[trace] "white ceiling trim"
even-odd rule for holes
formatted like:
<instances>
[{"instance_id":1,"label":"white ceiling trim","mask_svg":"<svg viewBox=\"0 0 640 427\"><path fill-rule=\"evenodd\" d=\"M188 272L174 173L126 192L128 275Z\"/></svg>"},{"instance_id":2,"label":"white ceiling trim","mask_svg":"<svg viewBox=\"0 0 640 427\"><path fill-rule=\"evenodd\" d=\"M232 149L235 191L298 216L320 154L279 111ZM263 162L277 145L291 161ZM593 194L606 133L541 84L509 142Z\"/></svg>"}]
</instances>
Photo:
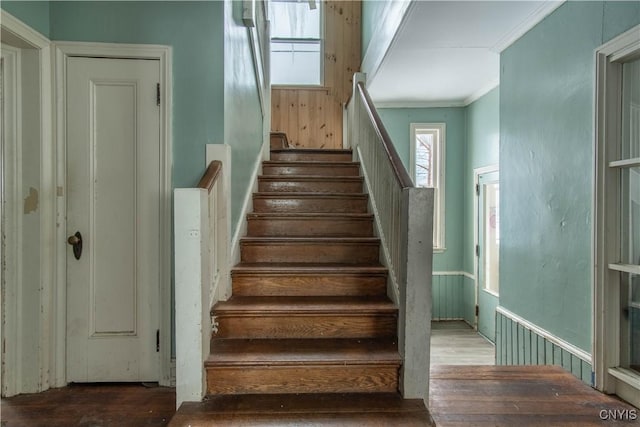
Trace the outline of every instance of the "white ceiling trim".
<instances>
[{"instance_id":1,"label":"white ceiling trim","mask_svg":"<svg viewBox=\"0 0 640 427\"><path fill-rule=\"evenodd\" d=\"M431 102L427 101L400 101L374 102L376 109L387 108L441 108L464 107L467 105L462 101L452 100L454 101L435 101Z\"/></svg>"},{"instance_id":2,"label":"white ceiling trim","mask_svg":"<svg viewBox=\"0 0 640 427\"><path fill-rule=\"evenodd\" d=\"M471 104L482 97L495 88L499 86L499 79L494 79L464 100L464 106L467 106Z\"/></svg>"},{"instance_id":3,"label":"white ceiling trim","mask_svg":"<svg viewBox=\"0 0 640 427\"><path fill-rule=\"evenodd\" d=\"M524 20L519 25L514 28L495 44L490 50L497 53L501 53L503 51L516 41L532 28L563 4L567 0L550 0L543 3Z\"/></svg>"},{"instance_id":4,"label":"white ceiling trim","mask_svg":"<svg viewBox=\"0 0 640 427\"><path fill-rule=\"evenodd\" d=\"M437 101L388 101L374 102L376 108L440 108L465 107L478 100L492 90L499 86L499 79L495 79L481 88L470 96L463 100Z\"/></svg>"}]
</instances>

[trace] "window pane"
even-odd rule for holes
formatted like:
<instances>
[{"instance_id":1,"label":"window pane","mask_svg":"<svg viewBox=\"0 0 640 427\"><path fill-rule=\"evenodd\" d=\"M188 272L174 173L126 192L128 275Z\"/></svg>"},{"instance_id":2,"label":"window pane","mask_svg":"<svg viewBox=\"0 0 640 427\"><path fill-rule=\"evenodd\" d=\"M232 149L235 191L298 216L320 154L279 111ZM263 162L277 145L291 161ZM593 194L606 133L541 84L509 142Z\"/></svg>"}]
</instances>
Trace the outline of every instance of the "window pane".
<instances>
[{"instance_id":1,"label":"window pane","mask_svg":"<svg viewBox=\"0 0 640 427\"><path fill-rule=\"evenodd\" d=\"M499 183L484 184L483 192L484 196L483 205L484 210L483 215L484 229L482 247L484 251L484 284L485 288L495 293L499 293L499 228L500 224L499 207Z\"/></svg>"},{"instance_id":2,"label":"window pane","mask_svg":"<svg viewBox=\"0 0 640 427\"><path fill-rule=\"evenodd\" d=\"M621 187L622 200L621 215L621 223L622 263L640 265L640 167L622 169L621 174L622 178Z\"/></svg>"},{"instance_id":3,"label":"window pane","mask_svg":"<svg viewBox=\"0 0 640 427\"><path fill-rule=\"evenodd\" d=\"M621 327L623 346L627 351L621 355L622 366L632 369L640 372L640 275L625 274L622 280L623 289L629 289L625 293L622 310ZM623 343L628 343L627 347Z\"/></svg>"},{"instance_id":4,"label":"window pane","mask_svg":"<svg viewBox=\"0 0 640 427\"><path fill-rule=\"evenodd\" d=\"M622 139L623 159L635 158L640 157L640 59L623 64L623 96Z\"/></svg>"},{"instance_id":5,"label":"window pane","mask_svg":"<svg viewBox=\"0 0 640 427\"><path fill-rule=\"evenodd\" d=\"M272 84L303 85L320 85L320 43L298 43L276 42L271 42L271 80Z\"/></svg>"},{"instance_id":6,"label":"window pane","mask_svg":"<svg viewBox=\"0 0 640 427\"><path fill-rule=\"evenodd\" d=\"M434 135L431 133L416 133L416 187L435 187L434 182L434 157Z\"/></svg>"},{"instance_id":7,"label":"window pane","mask_svg":"<svg viewBox=\"0 0 640 427\"><path fill-rule=\"evenodd\" d=\"M320 39L320 8L310 9L308 1L300 2L301 3L288 1L284 2L272 1L270 5L269 10L271 25L271 38L305 38ZM316 4L320 4L319 0Z\"/></svg>"}]
</instances>

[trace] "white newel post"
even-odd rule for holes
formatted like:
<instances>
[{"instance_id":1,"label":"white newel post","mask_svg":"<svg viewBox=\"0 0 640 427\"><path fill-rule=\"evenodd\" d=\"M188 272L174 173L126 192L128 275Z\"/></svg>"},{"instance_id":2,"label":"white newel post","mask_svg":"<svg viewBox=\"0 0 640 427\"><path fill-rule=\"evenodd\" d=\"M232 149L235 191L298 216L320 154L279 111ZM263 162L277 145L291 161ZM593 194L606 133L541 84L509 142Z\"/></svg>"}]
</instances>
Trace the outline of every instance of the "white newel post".
<instances>
[{"instance_id":1,"label":"white newel post","mask_svg":"<svg viewBox=\"0 0 640 427\"><path fill-rule=\"evenodd\" d=\"M201 401L206 391L206 377L203 363L209 351L209 321L208 308L204 307L209 301L208 288L201 284L210 282L208 262L202 262L208 259L209 211L207 190L194 188L174 190L175 273L176 370L176 405L177 409L184 401Z\"/></svg>"}]
</instances>

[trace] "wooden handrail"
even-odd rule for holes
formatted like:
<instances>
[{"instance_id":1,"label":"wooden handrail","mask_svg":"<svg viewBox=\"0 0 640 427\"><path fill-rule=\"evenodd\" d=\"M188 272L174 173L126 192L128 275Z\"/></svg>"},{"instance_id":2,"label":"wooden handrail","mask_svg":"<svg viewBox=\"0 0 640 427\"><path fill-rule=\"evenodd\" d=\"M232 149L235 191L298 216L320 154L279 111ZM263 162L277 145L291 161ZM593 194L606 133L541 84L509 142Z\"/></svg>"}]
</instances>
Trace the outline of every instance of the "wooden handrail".
<instances>
[{"instance_id":1,"label":"wooden handrail","mask_svg":"<svg viewBox=\"0 0 640 427\"><path fill-rule=\"evenodd\" d=\"M382 143L386 153L390 161L397 180L401 188L407 188L414 187L414 185L396 150L372 101L365 87L363 82L358 82L357 86L361 97L376 131Z\"/></svg>"},{"instance_id":2,"label":"wooden handrail","mask_svg":"<svg viewBox=\"0 0 640 427\"><path fill-rule=\"evenodd\" d=\"M207 169L197 185L197 188L206 189L210 193L219 175L222 168L222 162L217 160L213 160L209 165Z\"/></svg>"}]
</instances>

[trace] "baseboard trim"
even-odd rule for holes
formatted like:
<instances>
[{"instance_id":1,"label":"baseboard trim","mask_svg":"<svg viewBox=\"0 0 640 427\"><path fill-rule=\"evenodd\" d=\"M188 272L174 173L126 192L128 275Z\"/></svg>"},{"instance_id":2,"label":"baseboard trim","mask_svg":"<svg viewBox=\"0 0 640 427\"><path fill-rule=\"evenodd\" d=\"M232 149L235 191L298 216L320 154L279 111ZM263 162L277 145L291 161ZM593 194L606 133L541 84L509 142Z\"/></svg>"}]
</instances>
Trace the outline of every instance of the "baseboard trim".
<instances>
[{"instance_id":1,"label":"baseboard trim","mask_svg":"<svg viewBox=\"0 0 640 427\"><path fill-rule=\"evenodd\" d=\"M434 276L463 276L468 278L472 280L476 280L475 276L470 273L463 271L435 271L431 273Z\"/></svg>"}]
</instances>

